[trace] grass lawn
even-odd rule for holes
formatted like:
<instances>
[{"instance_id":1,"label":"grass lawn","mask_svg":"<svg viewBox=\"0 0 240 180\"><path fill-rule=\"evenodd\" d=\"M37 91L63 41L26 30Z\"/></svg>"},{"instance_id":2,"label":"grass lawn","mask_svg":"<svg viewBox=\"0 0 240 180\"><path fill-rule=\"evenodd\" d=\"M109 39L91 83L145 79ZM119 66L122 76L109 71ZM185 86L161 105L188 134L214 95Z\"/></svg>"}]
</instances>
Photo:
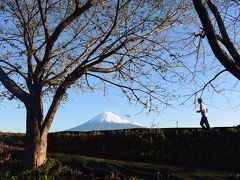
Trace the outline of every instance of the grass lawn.
<instances>
[{"instance_id":1,"label":"grass lawn","mask_svg":"<svg viewBox=\"0 0 240 180\"><path fill-rule=\"evenodd\" d=\"M49 154L50 156L59 160L64 164L62 165L67 165L73 168L76 168L88 174L92 173L98 177L103 177L113 172L124 178L137 177L137 179L157 180L160 179L180 179L193 180L198 179L205 180L203 179L209 180L213 179L217 180L223 180L240 179L240 174L234 174L223 172L218 172L199 170L187 168L175 167L159 165L155 165L142 163L136 163L123 161L119 161L103 159L73 155L70 155L58 153Z\"/></svg>"}]
</instances>

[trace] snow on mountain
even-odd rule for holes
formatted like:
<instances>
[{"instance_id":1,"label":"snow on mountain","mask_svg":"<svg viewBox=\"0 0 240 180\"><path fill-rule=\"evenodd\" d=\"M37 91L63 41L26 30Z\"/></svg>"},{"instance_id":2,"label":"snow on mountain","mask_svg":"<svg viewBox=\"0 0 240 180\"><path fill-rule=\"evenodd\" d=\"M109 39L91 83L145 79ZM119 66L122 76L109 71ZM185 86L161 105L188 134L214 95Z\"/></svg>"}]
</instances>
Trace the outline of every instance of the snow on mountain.
<instances>
[{"instance_id":1,"label":"snow on mountain","mask_svg":"<svg viewBox=\"0 0 240 180\"><path fill-rule=\"evenodd\" d=\"M141 128L145 128L144 126L140 124L135 122L131 122L127 120L123 119L116 115L111 112L105 112L103 113L102 113L88 121L87 122L73 128L66 130L67 131L86 131L105 130L113 130L122 129Z\"/></svg>"}]
</instances>

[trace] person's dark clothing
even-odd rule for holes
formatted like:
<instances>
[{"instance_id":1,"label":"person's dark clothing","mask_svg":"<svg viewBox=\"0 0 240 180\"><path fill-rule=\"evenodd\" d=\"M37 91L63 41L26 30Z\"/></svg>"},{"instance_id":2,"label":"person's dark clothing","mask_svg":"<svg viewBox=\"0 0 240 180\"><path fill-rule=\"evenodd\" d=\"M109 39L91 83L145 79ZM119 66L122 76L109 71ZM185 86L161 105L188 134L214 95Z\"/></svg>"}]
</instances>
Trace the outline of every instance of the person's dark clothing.
<instances>
[{"instance_id":1,"label":"person's dark clothing","mask_svg":"<svg viewBox=\"0 0 240 180\"><path fill-rule=\"evenodd\" d=\"M205 128L209 129L210 127L210 126L208 122L207 117L203 116L202 117L200 123L200 124L204 130Z\"/></svg>"}]
</instances>

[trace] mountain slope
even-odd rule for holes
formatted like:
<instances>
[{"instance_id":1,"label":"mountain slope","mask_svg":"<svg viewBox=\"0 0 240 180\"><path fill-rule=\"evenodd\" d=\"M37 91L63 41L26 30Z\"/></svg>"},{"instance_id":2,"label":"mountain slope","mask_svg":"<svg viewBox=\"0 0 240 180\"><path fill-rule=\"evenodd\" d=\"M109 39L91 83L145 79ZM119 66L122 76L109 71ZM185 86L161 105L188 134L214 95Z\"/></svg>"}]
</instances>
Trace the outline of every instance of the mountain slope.
<instances>
[{"instance_id":1,"label":"mountain slope","mask_svg":"<svg viewBox=\"0 0 240 180\"><path fill-rule=\"evenodd\" d=\"M123 119L116 115L110 112L105 112L101 114L100 114L97 116L88 121L87 122L73 128L66 130L67 131L86 131L105 130L111 130L124 129L141 128L145 128L144 126L135 122L131 122L127 120Z\"/></svg>"}]
</instances>

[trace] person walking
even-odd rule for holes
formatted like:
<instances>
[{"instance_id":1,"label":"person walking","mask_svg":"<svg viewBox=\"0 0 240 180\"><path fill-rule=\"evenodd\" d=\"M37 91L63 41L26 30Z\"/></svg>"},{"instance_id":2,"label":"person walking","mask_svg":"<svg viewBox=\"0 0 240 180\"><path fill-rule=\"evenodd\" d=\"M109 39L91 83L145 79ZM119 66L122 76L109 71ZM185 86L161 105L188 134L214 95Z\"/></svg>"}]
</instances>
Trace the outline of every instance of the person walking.
<instances>
[{"instance_id":1,"label":"person walking","mask_svg":"<svg viewBox=\"0 0 240 180\"><path fill-rule=\"evenodd\" d=\"M207 117L208 109L207 109L205 104L203 103L201 97L200 99L199 97L198 102L200 105L200 110L197 111L197 113L201 113L202 117L200 123L200 124L204 130L206 128L209 129L210 127L210 125L209 125Z\"/></svg>"}]
</instances>

